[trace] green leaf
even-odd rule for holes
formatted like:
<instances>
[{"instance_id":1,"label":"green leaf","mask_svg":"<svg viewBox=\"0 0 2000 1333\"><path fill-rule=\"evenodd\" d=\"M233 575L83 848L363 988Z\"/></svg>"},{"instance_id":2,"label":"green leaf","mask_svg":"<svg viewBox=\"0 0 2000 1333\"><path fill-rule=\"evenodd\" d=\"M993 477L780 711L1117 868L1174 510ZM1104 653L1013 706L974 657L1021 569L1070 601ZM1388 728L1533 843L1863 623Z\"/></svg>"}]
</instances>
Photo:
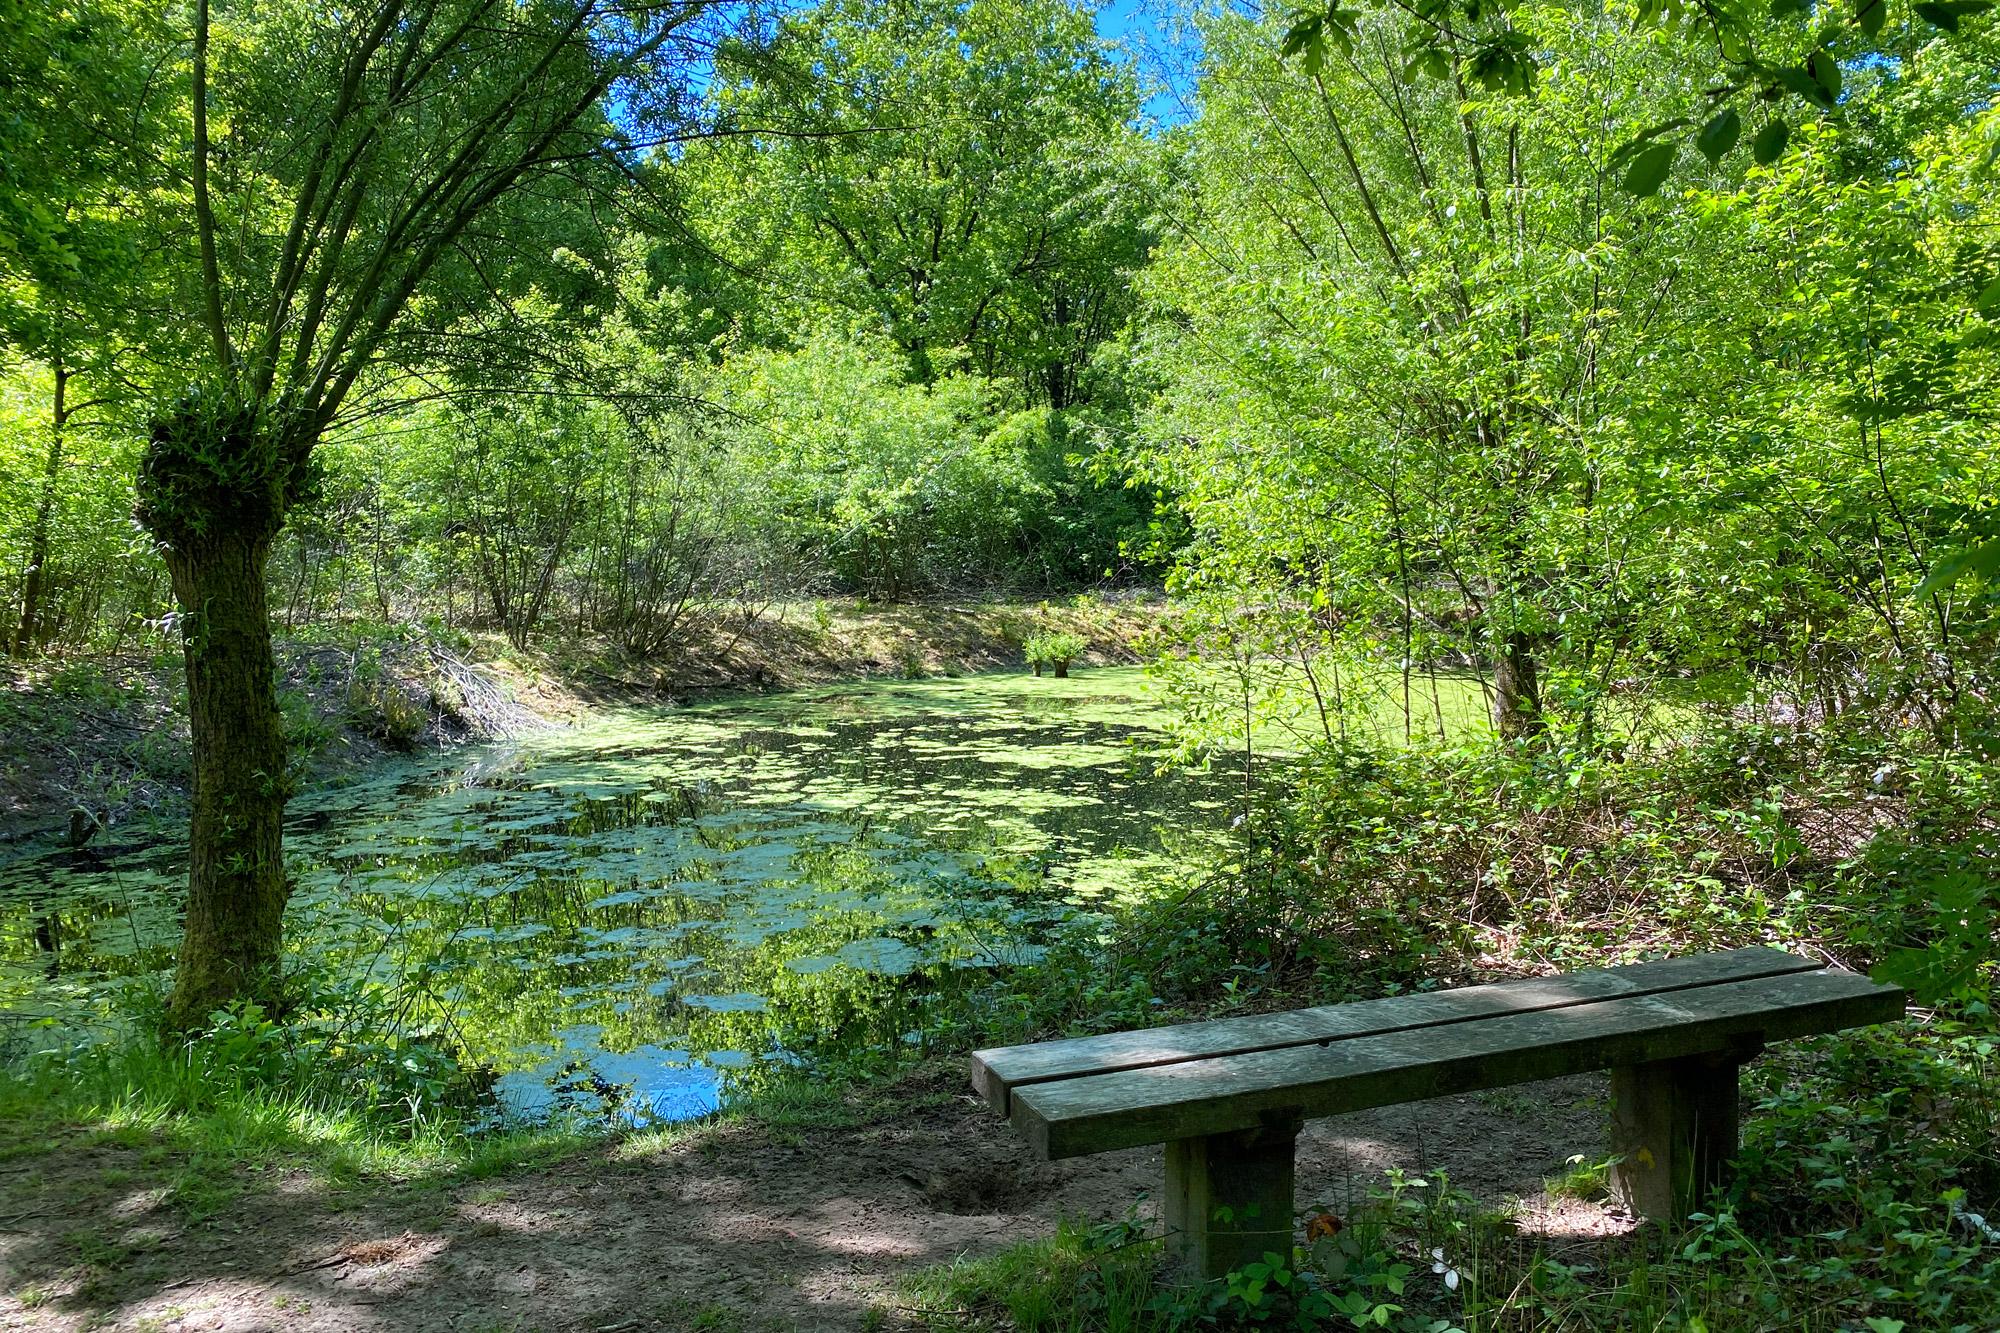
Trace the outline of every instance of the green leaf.
<instances>
[{"instance_id":1,"label":"green leaf","mask_svg":"<svg viewBox=\"0 0 2000 1333\"><path fill-rule=\"evenodd\" d=\"M1670 142L1649 147L1634 159L1624 178L1623 187L1626 191L1640 197L1650 197L1658 192L1670 172L1678 152L1678 143Z\"/></svg>"},{"instance_id":2,"label":"green leaf","mask_svg":"<svg viewBox=\"0 0 2000 1333\"><path fill-rule=\"evenodd\" d=\"M1775 162L1784 152L1790 137L1789 125L1782 119L1774 119L1753 139L1752 150L1754 160L1760 165L1769 165Z\"/></svg>"},{"instance_id":3,"label":"green leaf","mask_svg":"<svg viewBox=\"0 0 2000 1333\"><path fill-rule=\"evenodd\" d=\"M1973 575L1991 581L2000 571L2000 538L1948 553L1936 562L1928 574L1915 590L1915 596L1924 597L1950 586L1964 576Z\"/></svg>"},{"instance_id":4,"label":"green leaf","mask_svg":"<svg viewBox=\"0 0 2000 1333\"><path fill-rule=\"evenodd\" d=\"M1993 0L1931 0L1914 5L1915 12L1928 23L1945 31L1954 33L1958 32L1960 18L1986 12L1993 8Z\"/></svg>"},{"instance_id":5,"label":"green leaf","mask_svg":"<svg viewBox=\"0 0 2000 1333\"><path fill-rule=\"evenodd\" d=\"M1980 313L1990 313L2000 306L2000 277L1996 279L1982 290L1976 299L1975 306Z\"/></svg>"},{"instance_id":6,"label":"green leaf","mask_svg":"<svg viewBox=\"0 0 2000 1333\"><path fill-rule=\"evenodd\" d=\"M1798 67L1782 67L1772 71L1775 78L1785 89L1822 107L1830 109L1833 103L1825 88L1809 69Z\"/></svg>"},{"instance_id":7,"label":"green leaf","mask_svg":"<svg viewBox=\"0 0 2000 1333\"><path fill-rule=\"evenodd\" d=\"M1424 44L1411 51L1404 72L1405 80L1412 80L1420 76L1426 76L1435 79L1443 79L1450 74L1452 66L1449 56L1435 44Z\"/></svg>"},{"instance_id":8,"label":"green leaf","mask_svg":"<svg viewBox=\"0 0 2000 1333\"><path fill-rule=\"evenodd\" d=\"M1878 35L1883 27L1886 17L1886 0L1856 0L1856 23L1871 40Z\"/></svg>"},{"instance_id":9,"label":"green leaf","mask_svg":"<svg viewBox=\"0 0 2000 1333\"><path fill-rule=\"evenodd\" d=\"M1539 64L1524 35L1517 32L1510 32L1482 43L1465 61L1466 73L1489 91L1525 95L1532 91L1539 72Z\"/></svg>"},{"instance_id":10,"label":"green leaf","mask_svg":"<svg viewBox=\"0 0 2000 1333\"><path fill-rule=\"evenodd\" d=\"M1841 93L1843 80L1838 61L1826 49L1822 48L1813 52L1808 61L1808 67L1818 85L1825 93L1828 102L1836 101Z\"/></svg>"},{"instance_id":11,"label":"green leaf","mask_svg":"<svg viewBox=\"0 0 2000 1333\"><path fill-rule=\"evenodd\" d=\"M1325 55L1324 14L1312 14L1300 18L1287 32L1281 43L1281 56L1287 59L1303 55L1303 67L1308 74L1317 74L1323 68Z\"/></svg>"},{"instance_id":12,"label":"green leaf","mask_svg":"<svg viewBox=\"0 0 2000 1333\"><path fill-rule=\"evenodd\" d=\"M1983 959L1981 951L1964 948L1959 941L1944 941L1920 948L1901 948L1890 951L1870 972L1871 980L1904 987L1919 1004L1934 1005L1954 997L1976 979Z\"/></svg>"},{"instance_id":13,"label":"green leaf","mask_svg":"<svg viewBox=\"0 0 2000 1333\"><path fill-rule=\"evenodd\" d=\"M1695 139L1695 145L1712 166L1736 146L1741 134L1741 119L1735 108L1726 108L1701 128Z\"/></svg>"},{"instance_id":14,"label":"green leaf","mask_svg":"<svg viewBox=\"0 0 2000 1333\"><path fill-rule=\"evenodd\" d=\"M1622 167L1660 135L1687 126L1692 122L1686 118L1677 118L1649 127L1614 151L1608 161L1609 168L1614 171Z\"/></svg>"},{"instance_id":15,"label":"green leaf","mask_svg":"<svg viewBox=\"0 0 2000 1333\"><path fill-rule=\"evenodd\" d=\"M1770 11L1772 18L1781 20L1809 12L1811 7L1810 0L1771 0Z\"/></svg>"}]
</instances>

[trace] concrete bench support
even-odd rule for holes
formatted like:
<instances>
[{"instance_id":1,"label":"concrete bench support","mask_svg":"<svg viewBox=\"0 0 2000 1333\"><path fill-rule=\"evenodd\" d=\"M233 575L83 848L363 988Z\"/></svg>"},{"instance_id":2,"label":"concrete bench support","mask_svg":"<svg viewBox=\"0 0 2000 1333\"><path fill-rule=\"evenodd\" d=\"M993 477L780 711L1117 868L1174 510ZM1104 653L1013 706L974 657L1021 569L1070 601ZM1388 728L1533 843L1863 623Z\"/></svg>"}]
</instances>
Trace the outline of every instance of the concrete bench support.
<instances>
[{"instance_id":1,"label":"concrete bench support","mask_svg":"<svg viewBox=\"0 0 2000 1333\"><path fill-rule=\"evenodd\" d=\"M1166 1143L1166 1192L1163 1211L1168 1244L1177 1250L1183 1270L1195 1279L1213 1279L1261 1259L1267 1251L1289 1256L1293 1242L1294 1142L1303 1122L1298 1112L1267 1113L1259 1128Z\"/></svg>"},{"instance_id":2,"label":"concrete bench support","mask_svg":"<svg viewBox=\"0 0 2000 1333\"><path fill-rule=\"evenodd\" d=\"M1739 1143L1739 1086L1741 1066L1763 1050L1760 1040L1738 1040L1726 1051L1617 1067L1611 1071L1612 1111L1612 1150L1617 1158L1610 1181L1615 1198L1633 1215L1680 1222L1700 1207L1709 1191L1725 1182L1728 1163L1737 1155Z\"/></svg>"}]
</instances>

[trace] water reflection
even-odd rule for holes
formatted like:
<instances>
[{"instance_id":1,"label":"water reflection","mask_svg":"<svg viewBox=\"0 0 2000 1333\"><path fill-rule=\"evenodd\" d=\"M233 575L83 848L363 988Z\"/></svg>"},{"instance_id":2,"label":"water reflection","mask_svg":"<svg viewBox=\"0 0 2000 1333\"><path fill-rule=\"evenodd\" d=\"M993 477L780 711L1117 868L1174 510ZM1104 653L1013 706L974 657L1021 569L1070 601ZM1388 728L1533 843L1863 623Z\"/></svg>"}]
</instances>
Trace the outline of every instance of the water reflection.
<instances>
[{"instance_id":1,"label":"water reflection","mask_svg":"<svg viewBox=\"0 0 2000 1333\"><path fill-rule=\"evenodd\" d=\"M498 1120L541 1121L556 1116L573 1116L588 1120L615 1119L643 1126L694 1118L718 1110L722 1101L722 1069L742 1067L750 1061L745 1052L719 1051L699 1061L686 1052L645 1044L626 1051L605 1050L599 1042L601 1030L592 1024L559 1031L538 1064L499 1076L494 1087Z\"/></svg>"},{"instance_id":2,"label":"water reflection","mask_svg":"<svg viewBox=\"0 0 2000 1333\"><path fill-rule=\"evenodd\" d=\"M286 919L297 962L381 986L470 1058L495 1070L500 1104L515 1116L595 1109L635 1119L675 1118L712 1109L734 1079L774 1059L919 1047L933 1039L952 979L1033 962L1052 926L1130 887L1224 825L1240 780L1161 767L1145 756L1160 720L1136 671L1095 671L1063 682L1016 676L867 684L610 717L583 729L400 764L294 800L289 828L297 885ZM84 858L46 850L0 868L0 903L9 926L0 993L12 1008L70 1022L102 1006L106 988L165 973L185 852L131 841ZM71 943L52 982L32 924L54 913Z\"/></svg>"}]
</instances>

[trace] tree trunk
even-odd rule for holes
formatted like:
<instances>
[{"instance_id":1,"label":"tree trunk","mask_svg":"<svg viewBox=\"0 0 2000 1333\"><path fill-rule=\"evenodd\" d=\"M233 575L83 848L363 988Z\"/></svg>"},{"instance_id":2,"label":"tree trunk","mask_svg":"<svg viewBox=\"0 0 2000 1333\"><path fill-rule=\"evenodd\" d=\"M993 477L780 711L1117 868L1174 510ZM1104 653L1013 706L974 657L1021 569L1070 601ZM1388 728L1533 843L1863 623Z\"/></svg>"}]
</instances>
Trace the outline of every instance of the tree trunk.
<instances>
[{"instance_id":1,"label":"tree trunk","mask_svg":"<svg viewBox=\"0 0 2000 1333\"><path fill-rule=\"evenodd\" d=\"M16 657L27 657L39 652L42 635L40 610L50 543L50 533L63 456L64 435L68 414L66 389L70 374L58 355L53 367L55 381L50 444L44 469L43 488L31 533L29 555L24 579L21 619L14 639L13 652Z\"/></svg>"},{"instance_id":2,"label":"tree trunk","mask_svg":"<svg viewBox=\"0 0 2000 1333\"><path fill-rule=\"evenodd\" d=\"M198 1024L214 1010L238 998L277 1002L282 912L289 893L283 865L282 822L287 792L285 739L277 705L264 573L271 537L224 531L164 554L180 607L193 745L193 799L185 934L170 1006L170 1020L182 1027Z\"/></svg>"},{"instance_id":3,"label":"tree trunk","mask_svg":"<svg viewBox=\"0 0 2000 1333\"><path fill-rule=\"evenodd\" d=\"M1516 631L1506 636L1494 661L1493 724L1501 737L1511 740L1537 734L1543 729L1540 704L1537 667L1530 650L1530 641L1526 632Z\"/></svg>"},{"instance_id":4,"label":"tree trunk","mask_svg":"<svg viewBox=\"0 0 2000 1333\"><path fill-rule=\"evenodd\" d=\"M283 863L282 824L288 789L285 740L277 704L265 574L268 557L295 495L307 453L305 437L288 438L272 430L263 412L229 405L213 396L192 395L176 410L156 417L139 472L137 516L160 548L179 608L190 712L193 782L186 920L167 1021L180 1029L201 1025L213 1011L239 999L277 1005L283 909L289 892Z\"/></svg>"}]
</instances>

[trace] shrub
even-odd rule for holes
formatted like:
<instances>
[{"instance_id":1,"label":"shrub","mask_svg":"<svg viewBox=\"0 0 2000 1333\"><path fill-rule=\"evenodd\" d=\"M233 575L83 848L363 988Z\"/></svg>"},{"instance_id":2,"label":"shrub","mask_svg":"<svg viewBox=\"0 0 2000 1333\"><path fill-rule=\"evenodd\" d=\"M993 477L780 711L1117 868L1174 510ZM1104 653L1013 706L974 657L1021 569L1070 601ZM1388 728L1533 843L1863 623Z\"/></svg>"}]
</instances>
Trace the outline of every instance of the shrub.
<instances>
[{"instance_id":1,"label":"shrub","mask_svg":"<svg viewBox=\"0 0 2000 1333\"><path fill-rule=\"evenodd\" d=\"M1044 632L1030 637L1024 646L1027 659L1036 676L1040 676L1045 665L1052 667L1056 678L1067 678L1070 662L1082 655L1088 648L1086 641L1079 636L1068 632Z\"/></svg>"}]
</instances>

